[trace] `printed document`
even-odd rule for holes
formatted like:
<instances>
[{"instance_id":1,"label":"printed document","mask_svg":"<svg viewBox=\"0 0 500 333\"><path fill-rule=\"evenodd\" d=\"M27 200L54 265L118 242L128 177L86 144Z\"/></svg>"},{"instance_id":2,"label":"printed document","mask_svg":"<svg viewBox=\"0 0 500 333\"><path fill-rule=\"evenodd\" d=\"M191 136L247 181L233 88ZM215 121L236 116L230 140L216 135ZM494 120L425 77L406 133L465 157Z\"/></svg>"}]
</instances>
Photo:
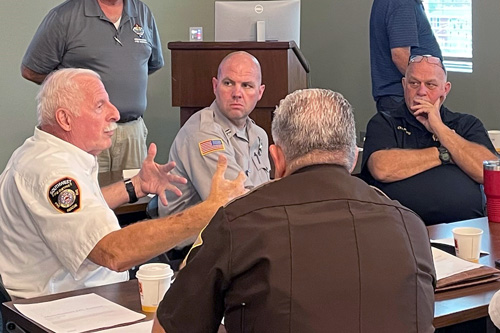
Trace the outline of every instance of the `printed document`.
<instances>
[{"instance_id":1,"label":"printed document","mask_svg":"<svg viewBox=\"0 0 500 333\"><path fill-rule=\"evenodd\" d=\"M112 327L119 324L130 323L138 321L146 317L144 314L135 312L93 293L46 302L30 304L14 304L17 309L25 316L55 332L68 333L82 332Z\"/></svg>"}]
</instances>

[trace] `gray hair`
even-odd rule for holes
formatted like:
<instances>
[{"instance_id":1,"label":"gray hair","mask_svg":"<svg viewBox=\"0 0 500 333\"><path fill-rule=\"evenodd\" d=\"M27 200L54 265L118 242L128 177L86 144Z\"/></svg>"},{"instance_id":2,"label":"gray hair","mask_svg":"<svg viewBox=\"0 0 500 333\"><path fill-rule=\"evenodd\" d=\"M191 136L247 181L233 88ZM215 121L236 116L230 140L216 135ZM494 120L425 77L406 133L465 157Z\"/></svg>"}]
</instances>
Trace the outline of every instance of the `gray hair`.
<instances>
[{"instance_id":1,"label":"gray hair","mask_svg":"<svg viewBox=\"0 0 500 333\"><path fill-rule=\"evenodd\" d=\"M82 82L78 82L77 77L83 75L89 75L100 79L100 76L95 72L89 69L71 68L66 68L55 71L48 75L46 79L44 80L36 97L37 105L38 126L51 126L55 124L55 111L59 108L66 108L75 115L79 115L79 107L83 102L85 95L81 93L82 88Z\"/></svg>"},{"instance_id":2,"label":"gray hair","mask_svg":"<svg viewBox=\"0 0 500 333\"><path fill-rule=\"evenodd\" d=\"M282 100L274 112L274 117L272 123L272 134L274 142L281 147L288 163L292 162L307 155L319 155L328 156L324 162L341 165L350 170L355 162L356 150L356 136L354 116L350 103L339 93L324 89L307 89L295 91Z\"/></svg>"}]
</instances>

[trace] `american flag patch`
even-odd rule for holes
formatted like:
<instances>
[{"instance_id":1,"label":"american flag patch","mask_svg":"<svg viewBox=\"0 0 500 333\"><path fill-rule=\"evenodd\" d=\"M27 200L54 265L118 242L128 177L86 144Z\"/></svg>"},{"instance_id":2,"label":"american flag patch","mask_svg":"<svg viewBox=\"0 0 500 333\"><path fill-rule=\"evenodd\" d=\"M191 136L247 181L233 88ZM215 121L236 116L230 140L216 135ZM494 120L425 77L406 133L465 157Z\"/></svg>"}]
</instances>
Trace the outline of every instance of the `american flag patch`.
<instances>
[{"instance_id":1,"label":"american flag patch","mask_svg":"<svg viewBox=\"0 0 500 333\"><path fill-rule=\"evenodd\" d=\"M225 149L224 145L221 139L211 139L200 142L199 143L200 151L202 155L204 155L217 151L224 151Z\"/></svg>"}]
</instances>

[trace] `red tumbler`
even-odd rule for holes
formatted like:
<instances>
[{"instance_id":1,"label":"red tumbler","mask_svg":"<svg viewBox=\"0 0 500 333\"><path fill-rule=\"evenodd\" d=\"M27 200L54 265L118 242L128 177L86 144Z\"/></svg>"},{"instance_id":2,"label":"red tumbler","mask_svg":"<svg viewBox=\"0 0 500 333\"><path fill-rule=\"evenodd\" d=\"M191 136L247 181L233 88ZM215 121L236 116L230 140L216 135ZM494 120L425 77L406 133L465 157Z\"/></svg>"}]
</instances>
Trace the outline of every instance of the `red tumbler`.
<instances>
[{"instance_id":1,"label":"red tumbler","mask_svg":"<svg viewBox=\"0 0 500 333\"><path fill-rule=\"evenodd\" d=\"M500 160L492 160L490 161L483 161L484 181L484 191L486 196L487 202L487 208L488 220L491 222L500 222Z\"/></svg>"}]
</instances>

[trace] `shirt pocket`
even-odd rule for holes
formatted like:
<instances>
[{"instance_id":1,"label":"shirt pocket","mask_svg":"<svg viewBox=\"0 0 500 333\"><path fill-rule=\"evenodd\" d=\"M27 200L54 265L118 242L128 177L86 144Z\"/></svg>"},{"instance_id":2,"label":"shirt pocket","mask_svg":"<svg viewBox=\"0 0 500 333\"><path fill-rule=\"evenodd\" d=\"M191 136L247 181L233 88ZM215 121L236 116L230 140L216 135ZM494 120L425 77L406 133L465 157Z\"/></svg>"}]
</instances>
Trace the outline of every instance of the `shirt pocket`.
<instances>
[{"instance_id":1,"label":"shirt pocket","mask_svg":"<svg viewBox=\"0 0 500 333\"><path fill-rule=\"evenodd\" d=\"M261 183L268 181L269 179L270 167L269 169L268 162L263 155L260 155L256 152L254 152L252 158L252 162L256 171L257 176L256 174L257 179L259 179ZM254 184L256 186L261 184L259 184Z\"/></svg>"}]
</instances>

